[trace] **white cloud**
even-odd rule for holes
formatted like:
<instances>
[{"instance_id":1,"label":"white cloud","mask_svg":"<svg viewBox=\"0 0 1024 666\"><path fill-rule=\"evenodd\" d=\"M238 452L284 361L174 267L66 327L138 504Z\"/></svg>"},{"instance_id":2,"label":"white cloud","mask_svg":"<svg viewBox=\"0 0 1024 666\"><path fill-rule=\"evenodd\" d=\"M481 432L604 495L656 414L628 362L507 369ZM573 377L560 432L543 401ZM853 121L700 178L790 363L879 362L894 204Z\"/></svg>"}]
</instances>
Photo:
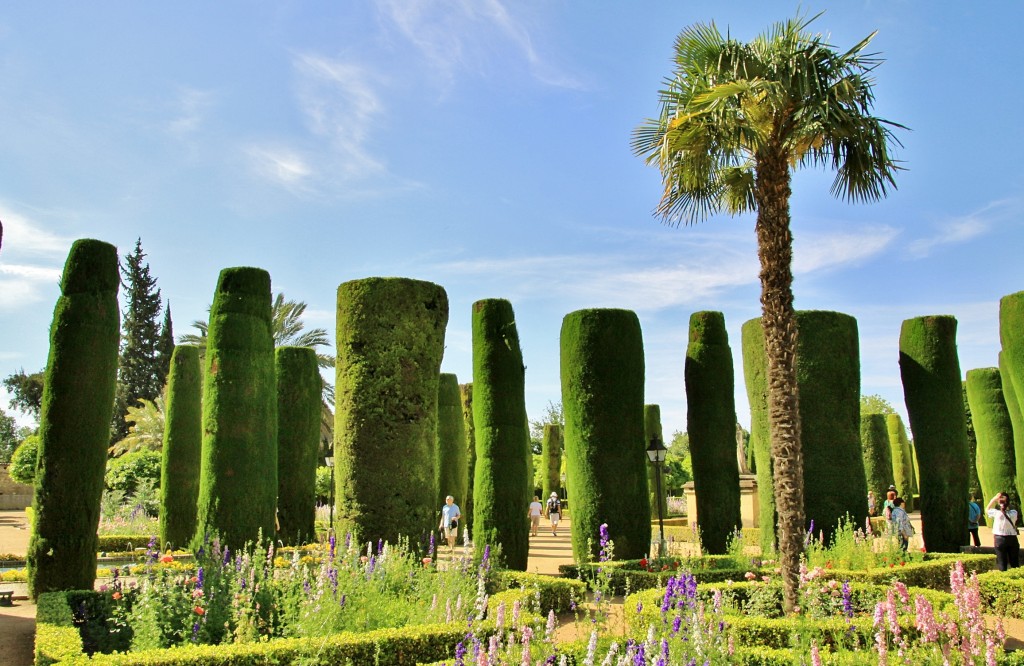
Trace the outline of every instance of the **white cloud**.
<instances>
[{"instance_id":1,"label":"white cloud","mask_svg":"<svg viewBox=\"0 0 1024 666\"><path fill-rule=\"evenodd\" d=\"M963 216L946 220L940 223L935 234L930 237L918 239L909 244L909 253L915 258L924 258L930 255L935 248L943 246L963 243L986 233L1000 220L1012 212L1014 201L1006 199L994 201L976 211Z\"/></svg>"},{"instance_id":2,"label":"white cloud","mask_svg":"<svg viewBox=\"0 0 1024 666\"><path fill-rule=\"evenodd\" d=\"M885 226L865 228L856 233L837 233L800 236L794 241L794 254L793 267L794 273L805 273L859 263L883 251L900 232L896 229Z\"/></svg>"},{"instance_id":3,"label":"white cloud","mask_svg":"<svg viewBox=\"0 0 1024 666\"><path fill-rule=\"evenodd\" d=\"M302 190L306 188L306 182L312 174L312 170L303 157L290 149L270 146L261 147L253 146L246 151L249 158L251 166L259 176L292 190Z\"/></svg>"},{"instance_id":4,"label":"white cloud","mask_svg":"<svg viewBox=\"0 0 1024 666\"><path fill-rule=\"evenodd\" d=\"M184 88L180 92L174 104L175 117L168 124L168 129L172 134L181 135L193 133L199 129L209 109L214 103L214 93L191 88Z\"/></svg>"},{"instance_id":5,"label":"white cloud","mask_svg":"<svg viewBox=\"0 0 1024 666\"><path fill-rule=\"evenodd\" d=\"M40 225L22 215L12 212L9 207L0 204L0 219L3 223L3 245L0 251L0 310L14 310L43 300L48 290L54 290L59 281L64 259L73 240L42 229Z\"/></svg>"},{"instance_id":6,"label":"white cloud","mask_svg":"<svg viewBox=\"0 0 1024 666\"><path fill-rule=\"evenodd\" d=\"M10 251L21 255L54 256L65 256L70 247L72 240L52 233L43 229L38 225L21 215L13 212L6 206L0 204L0 218L3 224L3 250L4 256L9 256Z\"/></svg>"}]
</instances>

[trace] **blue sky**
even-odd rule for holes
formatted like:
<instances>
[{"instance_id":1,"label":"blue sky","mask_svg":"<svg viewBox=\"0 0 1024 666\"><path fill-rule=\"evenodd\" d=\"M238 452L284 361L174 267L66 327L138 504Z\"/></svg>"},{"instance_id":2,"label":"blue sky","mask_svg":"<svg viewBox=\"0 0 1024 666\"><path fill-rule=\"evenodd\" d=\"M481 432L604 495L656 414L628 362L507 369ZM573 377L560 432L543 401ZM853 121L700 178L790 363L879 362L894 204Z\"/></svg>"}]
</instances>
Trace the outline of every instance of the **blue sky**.
<instances>
[{"instance_id":1,"label":"blue sky","mask_svg":"<svg viewBox=\"0 0 1024 666\"><path fill-rule=\"evenodd\" d=\"M637 311L645 334L647 402L661 404L665 433L685 429L684 361L689 314L707 309L724 311L735 356L738 418L749 425L739 354L739 326L760 313L753 217L719 217L694 227L672 228L651 217L659 196L659 175L629 152L630 132L657 109L657 89L670 71L673 39L688 24L711 21L745 41L799 8L780 2L637 2L541 0L355 0L350 2L4 3L0 8L0 213L5 229L0 261L0 376L44 366L59 273L72 239L91 236L116 244L123 256L140 236L164 297L170 299L177 335L204 316L220 269L243 264L268 269L275 291L310 304L306 323L333 331L335 288L344 281L371 276L402 276L435 281L446 288L452 306L443 370L471 380L470 304L480 298L505 297L514 305L527 368L527 406L533 419L559 397L558 338L563 315L584 307L624 307ZM876 115L907 125L897 156L906 167L889 199L870 205L849 205L828 196L832 174L805 170L794 178L795 294L798 309L834 309L856 316L860 327L863 393L879 393L904 411L898 364L898 334L903 319L930 314L956 315L961 370L996 364L999 297L1024 288L1019 258L1024 220L1019 42L1022 3L874 1L803 5L804 14L827 10L814 26L842 50L877 29L873 48L887 60L876 72Z\"/></svg>"}]
</instances>

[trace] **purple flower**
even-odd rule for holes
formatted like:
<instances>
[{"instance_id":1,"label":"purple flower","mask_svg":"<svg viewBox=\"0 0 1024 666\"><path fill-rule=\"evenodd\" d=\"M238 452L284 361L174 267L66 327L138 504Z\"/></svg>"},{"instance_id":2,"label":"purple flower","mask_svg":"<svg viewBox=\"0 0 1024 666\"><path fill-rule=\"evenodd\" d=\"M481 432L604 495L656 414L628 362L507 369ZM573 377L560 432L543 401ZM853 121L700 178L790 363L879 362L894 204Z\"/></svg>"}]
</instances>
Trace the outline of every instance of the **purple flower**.
<instances>
[{"instance_id":1,"label":"purple flower","mask_svg":"<svg viewBox=\"0 0 1024 666\"><path fill-rule=\"evenodd\" d=\"M196 589L202 589L204 585L205 575L204 569L201 565L197 569L197 576Z\"/></svg>"},{"instance_id":2,"label":"purple flower","mask_svg":"<svg viewBox=\"0 0 1024 666\"><path fill-rule=\"evenodd\" d=\"M224 549L223 560L222 565L227 566L230 561L230 551L228 546L225 546Z\"/></svg>"},{"instance_id":3,"label":"purple flower","mask_svg":"<svg viewBox=\"0 0 1024 666\"><path fill-rule=\"evenodd\" d=\"M351 532L347 532L346 534L345 541L345 547L347 551L350 548L351 544L351 540L352 536Z\"/></svg>"},{"instance_id":4,"label":"purple flower","mask_svg":"<svg viewBox=\"0 0 1024 666\"><path fill-rule=\"evenodd\" d=\"M333 560L335 556L336 548L336 536L332 533L329 538L329 559Z\"/></svg>"},{"instance_id":5,"label":"purple flower","mask_svg":"<svg viewBox=\"0 0 1024 666\"><path fill-rule=\"evenodd\" d=\"M464 659L466 652L466 648L463 642L461 641L456 645L455 654L455 666L464 666Z\"/></svg>"},{"instance_id":6,"label":"purple flower","mask_svg":"<svg viewBox=\"0 0 1024 666\"><path fill-rule=\"evenodd\" d=\"M379 538L378 542L377 551L378 554L382 552L383 550L383 545L384 543L382 538ZM433 536L433 532L431 532L431 536Z\"/></svg>"},{"instance_id":7,"label":"purple flower","mask_svg":"<svg viewBox=\"0 0 1024 666\"><path fill-rule=\"evenodd\" d=\"M681 628L682 620L681 616L677 615L673 620L672 631L673 634L678 634Z\"/></svg>"},{"instance_id":8,"label":"purple flower","mask_svg":"<svg viewBox=\"0 0 1024 666\"><path fill-rule=\"evenodd\" d=\"M854 615L854 611L851 598L851 591L849 581L844 581L842 588L842 605L844 614L851 619Z\"/></svg>"}]
</instances>

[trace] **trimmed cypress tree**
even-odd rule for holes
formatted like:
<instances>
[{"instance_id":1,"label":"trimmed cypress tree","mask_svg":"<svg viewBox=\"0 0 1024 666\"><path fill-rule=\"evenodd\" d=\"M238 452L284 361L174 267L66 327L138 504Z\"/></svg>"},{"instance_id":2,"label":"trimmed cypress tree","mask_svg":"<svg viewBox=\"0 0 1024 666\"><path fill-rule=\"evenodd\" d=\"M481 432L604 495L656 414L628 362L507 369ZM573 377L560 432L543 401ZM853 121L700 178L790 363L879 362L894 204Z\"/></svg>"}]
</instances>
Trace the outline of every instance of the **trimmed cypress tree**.
<instances>
[{"instance_id":1,"label":"trimmed cypress tree","mask_svg":"<svg viewBox=\"0 0 1024 666\"><path fill-rule=\"evenodd\" d=\"M1012 428L1014 441L1015 473L1018 496L1024 498L1024 417L1011 380L1004 362L1002 353L999 353L999 366L1002 388Z\"/></svg>"},{"instance_id":2,"label":"trimmed cypress tree","mask_svg":"<svg viewBox=\"0 0 1024 666\"><path fill-rule=\"evenodd\" d=\"M734 379L732 355L725 326L724 315L720 312L704 311L691 314L689 325L689 336L684 373L687 403L687 430L692 460L698 524L704 553L725 555L731 535L742 526L736 440L736 418L734 398Z\"/></svg>"},{"instance_id":3,"label":"trimmed cypress tree","mask_svg":"<svg viewBox=\"0 0 1024 666\"><path fill-rule=\"evenodd\" d=\"M164 310L164 317L157 346L157 362L158 382L162 388L167 385L173 351L175 347L172 318L169 300Z\"/></svg>"},{"instance_id":4,"label":"trimmed cypress tree","mask_svg":"<svg viewBox=\"0 0 1024 666\"><path fill-rule=\"evenodd\" d=\"M1001 297L999 310L1000 338L1002 351L1000 362L1013 384L1013 390L1018 402L1018 408L1024 413L1024 290Z\"/></svg>"},{"instance_id":5,"label":"trimmed cypress tree","mask_svg":"<svg viewBox=\"0 0 1024 666\"><path fill-rule=\"evenodd\" d=\"M866 493L867 488L860 442L860 397L859 346L856 320L848 315L826 311L798 311L797 385L800 396L801 439L803 448L805 516L814 523L814 535L822 534L827 543L839 521L847 515L857 524L862 524L867 515ZM749 394L752 380L754 384L752 399L752 431L767 433L767 400L766 373L763 337L758 320L744 324L744 364ZM754 440L763 453L757 460L759 489L759 499L765 499L760 484L763 475L762 460L771 461L769 443Z\"/></svg>"},{"instance_id":6,"label":"trimmed cypress tree","mask_svg":"<svg viewBox=\"0 0 1024 666\"><path fill-rule=\"evenodd\" d=\"M160 534L162 548L185 547L191 542L196 530L202 439L202 381L199 348L191 345L182 345L174 348L170 358L163 440L161 473Z\"/></svg>"},{"instance_id":7,"label":"trimmed cypress tree","mask_svg":"<svg viewBox=\"0 0 1024 666\"><path fill-rule=\"evenodd\" d=\"M921 516L924 543L930 552L959 552L960 546L968 544L965 502L968 492L968 458L963 398L955 339L957 323L955 317L939 315L914 318L903 321L900 336L900 368L906 404L918 462Z\"/></svg>"},{"instance_id":8,"label":"trimmed cypress tree","mask_svg":"<svg viewBox=\"0 0 1024 666\"><path fill-rule=\"evenodd\" d=\"M341 283L337 291L337 335L335 438L337 516L341 522L340 530L351 529L363 540L396 542L401 535L416 541L437 528L435 449L436 445L438 384L449 310L445 289L433 283L405 278L368 278Z\"/></svg>"},{"instance_id":9,"label":"trimmed cypress tree","mask_svg":"<svg viewBox=\"0 0 1024 666\"><path fill-rule=\"evenodd\" d=\"M473 535L473 498L476 454L475 431L473 422L472 403L472 383L459 384L462 413L466 437L467 463L467 485L466 496L464 505L460 505L463 511L463 518L466 527Z\"/></svg>"},{"instance_id":10,"label":"trimmed cypress tree","mask_svg":"<svg viewBox=\"0 0 1024 666\"><path fill-rule=\"evenodd\" d=\"M758 524L760 529L760 544L763 554L775 552L776 546L777 516L775 504L773 470L767 402L767 360L765 354L763 328L759 317L744 322L741 328L741 343L745 385L751 413L751 434L750 445L754 452L759 506Z\"/></svg>"},{"instance_id":11,"label":"trimmed cypress tree","mask_svg":"<svg viewBox=\"0 0 1024 666\"><path fill-rule=\"evenodd\" d=\"M983 498L987 500L999 492L1006 492L1011 495L1011 505L1020 507L1016 486L1016 468L1013 427L1003 391L1001 376L997 367L970 369L966 374L966 389L977 440L977 468Z\"/></svg>"},{"instance_id":12,"label":"trimmed cypress tree","mask_svg":"<svg viewBox=\"0 0 1024 666\"><path fill-rule=\"evenodd\" d=\"M484 299L472 305L473 375L473 419L476 442L476 456L473 499L474 521L473 541L477 547L500 544L507 568L524 571L527 567L529 523L526 510L531 494L529 429L525 403L525 371L512 306L505 299Z\"/></svg>"},{"instance_id":13,"label":"trimmed cypress tree","mask_svg":"<svg viewBox=\"0 0 1024 666\"><path fill-rule=\"evenodd\" d=\"M873 491L876 499L876 506L880 507L886 496L888 486L893 483L893 460L886 415L875 413L861 414L860 423L860 435L865 476L868 490ZM906 492L905 487L897 486L902 492Z\"/></svg>"},{"instance_id":14,"label":"trimmed cypress tree","mask_svg":"<svg viewBox=\"0 0 1024 666\"><path fill-rule=\"evenodd\" d=\"M35 517L27 553L30 595L34 598L46 591L91 589L95 583L98 526L117 376L119 325L117 294L119 283L117 250L112 244L84 238L73 243L64 268L50 332L50 346L42 396L34 500Z\"/></svg>"},{"instance_id":15,"label":"trimmed cypress tree","mask_svg":"<svg viewBox=\"0 0 1024 666\"><path fill-rule=\"evenodd\" d=\"M969 492L980 493L982 486L979 476L977 460L978 454L978 444L973 422L973 418L968 399L966 381L962 383L962 397L965 415L965 423L967 436L968 458L969 462L968 469L968 484Z\"/></svg>"},{"instance_id":16,"label":"trimmed cypress tree","mask_svg":"<svg viewBox=\"0 0 1024 666\"><path fill-rule=\"evenodd\" d=\"M565 424L565 440L573 522L572 537L574 555L577 561L588 561L600 551L600 526L605 523L615 545L614 556L620 559L636 559L648 552L651 540L651 510L648 492L643 418L644 374L644 354L640 324L635 312L619 309L588 309L571 312L563 318L560 339L560 368Z\"/></svg>"},{"instance_id":17,"label":"trimmed cypress tree","mask_svg":"<svg viewBox=\"0 0 1024 666\"><path fill-rule=\"evenodd\" d=\"M664 439L660 411L660 405L647 403L644 407L644 434L645 448L650 445L652 439L657 439L667 446ZM654 464L647 464L648 491L652 514L652 519L656 519L658 515L658 481L656 477L656 470ZM664 518L668 517L666 480L663 467L662 471L660 508L661 514Z\"/></svg>"},{"instance_id":18,"label":"trimmed cypress tree","mask_svg":"<svg viewBox=\"0 0 1024 666\"><path fill-rule=\"evenodd\" d=\"M271 325L270 274L260 268L236 267L221 270L211 307L205 361L203 404L203 440L197 528L194 546L198 547L201 541L218 533L223 543L237 549L252 541L275 538L275 515L278 486L277 401L274 349Z\"/></svg>"},{"instance_id":19,"label":"trimmed cypress tree","mask_svg":"<svg viewBox=\"0 0 1024 666\"><path fill-rule=\"evenodd\" d=\"M464 507L469 483L467 459L467 446L460 391L457 376L449 373L442 373L439 378L438 393L437 450L437 485L438 491L437 506L444 504L446 495L452 495L462 511L468 511L468 507Z\"/></svg>"},{"instance_id":20,"label":"trimmed cypress tree","mask_svg":"<svg viewBox=\"0 0 1024 666\"><path fill-rule=\"evenodd\" d=\"M315 539L316 490L315 483L319 451L321 419L321 394L322 382L315 350L308 347L283 346L275 350L277 389L278 434L277 438L278 480L277 509L279 539L286 545L298 545Z\"/></svg>"},{"instance_id":21,"label":"trimmed cypress tree","mask_svg":"<svg viewBox=\"0 0 1024 666\"><path fill-rule=\"evenodd\" d=\"M893 483L905 499L912 497L917 491L911 445L906 435L906 430L899 414L894 413L886 415L886 426L893 472ZM878 495L876 490L876 498L881 502L886 494Z\"/></svg>"},{"instance_id":22,"label":"trimmed cypress tree","mask_svg":"<svg viewBox=\"0 0 1024 666\"><path fill-rule=\"evenodd\" d=\"M543 498L549 497L552 492L561 493L561 467L563 447L562 427L557 424L545 424L542 442L542 457L545 467L542 490Z\"/></svg>"}]
</instances>

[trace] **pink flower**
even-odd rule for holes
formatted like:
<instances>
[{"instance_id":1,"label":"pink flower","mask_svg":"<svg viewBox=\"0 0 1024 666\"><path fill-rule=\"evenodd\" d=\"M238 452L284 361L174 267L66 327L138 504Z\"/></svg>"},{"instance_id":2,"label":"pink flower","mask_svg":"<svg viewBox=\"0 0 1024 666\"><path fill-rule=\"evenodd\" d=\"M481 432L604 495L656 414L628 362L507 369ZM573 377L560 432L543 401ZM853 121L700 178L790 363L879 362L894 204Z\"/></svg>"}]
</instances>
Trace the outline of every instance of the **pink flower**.
<instances>
[{"instance_id":1,"label":"pink flower","mask_svg":"<svg viewBox=\"0 0 1024 666\"><path fill-rule=\"evenodd\" d=\"M429 566L432 562L432 558L430 557L425 557L421 559L424 566Z\"/></svg>"},{"instance_id":2,"label":"pink flower","mask_svg":"<svg viewBox=\"0 0 1024 666\"><path fill-rule=\"evenodd\" d=\"M752 581L756 579L757 575L752 572L748 571L749 572L746 572L744 576L748 581Z\"/></svg>"}]
</instances>

